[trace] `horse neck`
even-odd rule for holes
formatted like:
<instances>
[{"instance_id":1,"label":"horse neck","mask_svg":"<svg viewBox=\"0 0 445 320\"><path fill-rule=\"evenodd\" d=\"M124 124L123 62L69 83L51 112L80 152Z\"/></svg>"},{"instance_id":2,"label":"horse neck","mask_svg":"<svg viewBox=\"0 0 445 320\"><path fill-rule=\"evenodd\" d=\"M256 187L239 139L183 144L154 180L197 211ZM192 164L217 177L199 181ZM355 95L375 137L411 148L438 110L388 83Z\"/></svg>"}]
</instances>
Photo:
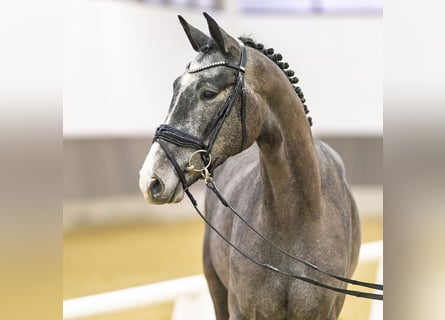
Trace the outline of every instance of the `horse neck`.
<instances>
[{"instance_id":1,"label":"horse neck","mask_svg":"<svg viewBox=\"0 0 445 320\"><path fill-rule=\"evenodd\" d=\"M267 114L260 136L257 141L260 151L261 174L263 185L264 195L263 199L265 208L275 219L280 217L286 221L292 218L300 220L307 219L314 221L321 213L321 184L318 164L311 132L302 104L285 77L284 81L278 81L281 85L271 85L267 100L268 107Z\"/></svg>"}]
</instances>

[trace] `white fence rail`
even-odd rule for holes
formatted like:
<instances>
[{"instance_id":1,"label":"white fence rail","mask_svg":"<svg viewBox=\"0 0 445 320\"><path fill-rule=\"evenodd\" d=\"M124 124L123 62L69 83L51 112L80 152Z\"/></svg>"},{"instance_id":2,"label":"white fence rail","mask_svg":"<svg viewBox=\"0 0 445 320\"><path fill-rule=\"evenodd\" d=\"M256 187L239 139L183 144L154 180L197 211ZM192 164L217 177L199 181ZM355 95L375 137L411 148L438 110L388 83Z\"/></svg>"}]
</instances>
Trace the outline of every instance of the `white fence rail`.
<instances>
[{"instance_id":1,"label":"white fence rail","mask_svg":"<svg viewBox=\"0 0 445 320\"><path fill-rule=\"evenodd\" d=\"M63 301L63 319L80 319L86 317L104 313L109 313L137 307L148 306L160 303L169 302L175 302L172 316L172 320L204 319L209 320L215 319L213 309L212 303L206 282L202 275L196 275L187 277L119 290L76 298ZM363 243L360 254L360 262L365 262L379 260L376 282L383 283L383 241L378 241L364 244ZM371 307L369 320L378 320L383 319L383 301L373 301Z\"/></svg>"}]
</instances>

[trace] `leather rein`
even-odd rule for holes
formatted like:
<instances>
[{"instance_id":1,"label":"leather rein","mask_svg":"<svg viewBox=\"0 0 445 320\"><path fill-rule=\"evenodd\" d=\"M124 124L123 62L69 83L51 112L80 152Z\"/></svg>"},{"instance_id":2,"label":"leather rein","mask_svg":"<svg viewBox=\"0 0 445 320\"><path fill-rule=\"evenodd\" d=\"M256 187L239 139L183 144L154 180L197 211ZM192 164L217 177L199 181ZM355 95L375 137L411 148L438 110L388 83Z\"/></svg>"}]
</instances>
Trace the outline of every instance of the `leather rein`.
<instances>
[{"instance_id":1,"label":"leather rein","mask_svg":"<svg viewBox=\"0 0 445 320\"><path fill-rule=\"evenodd\" d=\"M383 300L383 294L372 293L340 288L325 284L316 280L294 274L280 269L272 265L257 260L239 248L223 235L220 231L216 229L199 209L197 202L190 191L183 171L166 143L171 143L181 147L188 147L196 150L190 157L188 166L184 172L199 172L204 180L206 185L217 197L221 203L226 207L258 236L264 241L285 255L323 274L336 279L342 282L373 289L383 291L383 285L354 280L332 274L305 260L294 256L277 246L258 231L235 210L225 199L216 186L212 177L213 173L211 151L223 124L232 109L237 96L241 94L241 108L240 112L242 125L242 131L241 150L243 150L246 142L246 93L244 85L244 77L246 62L246 48L241 43L241 57L238 65L225 61L220 61L191 69L189 64L185 70L189 73L194 73L216 67L228 67L236 70L236 81L230 94L214 121L209 134L203 140L166 124L160 125L156 130L153 142L158 142L169 160L173 165L185 191L196 211L208 226L215 232L229 245L240 254L254 264L282 275L298 279L308 283L347 295L377 300ZM192 159L199 154L204 164L201 168L196 168L192 163Z\"/></svg>"}]
</instances>

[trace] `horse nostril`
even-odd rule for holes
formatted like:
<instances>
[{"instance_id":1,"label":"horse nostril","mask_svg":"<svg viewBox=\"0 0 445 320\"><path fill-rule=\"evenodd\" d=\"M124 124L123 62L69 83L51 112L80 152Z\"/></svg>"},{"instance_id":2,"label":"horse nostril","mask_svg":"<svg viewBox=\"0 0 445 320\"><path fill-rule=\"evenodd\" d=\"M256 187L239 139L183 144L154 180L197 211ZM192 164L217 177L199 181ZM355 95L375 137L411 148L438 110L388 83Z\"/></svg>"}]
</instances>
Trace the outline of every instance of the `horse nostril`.
<instances>
[{"instance_id":1,"label":"horse nostril","mask_svg":"<svg viewBox=\"0 0 445 320\"><path fill-rule=\"evenodd\" d=\"M156 178L152 178L150 181L149 187L148 188L153 198L156 198L162 194L162 189L163 191L162 185L158 179Z\"/></svg>"}]
</instances>

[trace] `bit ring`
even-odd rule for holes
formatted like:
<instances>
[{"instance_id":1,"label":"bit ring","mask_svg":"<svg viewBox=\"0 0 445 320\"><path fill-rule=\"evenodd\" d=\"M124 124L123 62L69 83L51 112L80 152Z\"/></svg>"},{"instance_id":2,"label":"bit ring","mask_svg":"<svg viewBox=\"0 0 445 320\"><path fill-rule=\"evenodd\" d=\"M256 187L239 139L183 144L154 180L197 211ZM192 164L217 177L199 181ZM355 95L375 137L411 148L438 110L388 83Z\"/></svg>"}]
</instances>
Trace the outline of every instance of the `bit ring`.
<instances>
[{"instance_id":1,"label":"bit ring","mask_svg":"<svg viewBox=\"0 0 445 320\"><path fill-rule=\"evenodd\" d=\"M192 153L188 161L189 166L186 169L187 172L193 171L196 172L201 172L208 171L208 169L210 166L212 162L212 158L211 154L208 154L209 158L209 160L207 164L203 167L198 169L192 164L192 160L195 155L203 153L207 154L207 152L208 151L200 149L202 150L198 150Z\"/></svg>"}]
</instances>

